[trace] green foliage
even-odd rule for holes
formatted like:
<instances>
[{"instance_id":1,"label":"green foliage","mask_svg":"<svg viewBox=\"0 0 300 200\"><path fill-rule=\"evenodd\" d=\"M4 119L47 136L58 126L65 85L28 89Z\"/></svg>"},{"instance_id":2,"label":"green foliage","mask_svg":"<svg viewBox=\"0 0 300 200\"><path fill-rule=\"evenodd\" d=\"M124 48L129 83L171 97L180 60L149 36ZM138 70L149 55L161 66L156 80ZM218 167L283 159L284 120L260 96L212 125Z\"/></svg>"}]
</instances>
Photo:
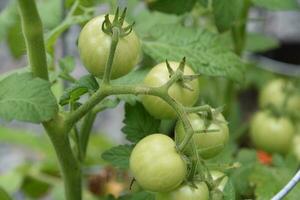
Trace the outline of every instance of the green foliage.
<instances>
[{"instance_id":1,"label":"green foliage","mask_svg":"<svg viewBox=\"0 0 300 200\"><path fill-rule=\"evenodd\" d=\"M11 169L13 170L7 171L6 170L5 174L1 174L0 183L0 188L1 188L7 192L9 194L13 194L11 193L17 192L20 187L22 183L23 177L22 178L22 174L19 170L15 169Z\"/></svg>"},{"instance_id":2,"label":"green foliage","mask_svg":"<svg viewBox=\"0 0 300 200\"><path fill-rule=\"evenodd\" d=\"M44 196L49 190L51 186L51 185L40 178L31 176L25 176L24 180L23 181L21 189L28 197L37 198Z\"/></svg>"},{"instance_id":3,"label":"green foliage","mask_svg":"<svg viewBox=\"0 0 300 200\"><path fill-rule=\"evenodd\" d=\"M25 42L22 33L20 18L17 11L17 3L15 0L9 1L8 5L0 14L0 42L6 38L8 46L10 51L14 58L19 58L24 54L26 49L25 46ZM43 25L45 29L52 29L60 22L62 15L61 0L37 0L37 4Z\"/></svg>"},{"instance_id":4,"label":"green foliage","mask_svg":"<svg viewBox=\"0 0 300 200\"><path fill-rule=\"evenodd\" d=\"M77 81L77 82L70 87L64 91L64 93L61 97L59 103L62 106L70 103L74 103L78 100L79 100L81 96L89 92L95 92L99 87L98 83L94 76L90 75L86 75L82 77Z\"/></svg>"},{"instance_id":5,"label":"green foliage","mask_svg":"<svg viewBox=\"0 0 300 200\"><path fill-rule=\"evenodd\" d=\"M275 38L257 33L248 33L247 36L246 45L245 49L248 51L253 52L263 52L279 47L279 41Z\"/></svg>"},{"instance_id":6,"label":"green foliage","mask_svg":"<svg viewBox=\"0 0 300 200\"><path fill-rule=\"evenodd\" d=\"M212 4L213 8L213 13L215 21L215 23L217 27L220 32L223 32L230 29L233 25L237 21L241 11L243 3L243 1L239 0L214 0Z\"/></svg>"},{"instance_id":7,"label":"green foliage","mask_svg":"<svg viewBox=\"0 0 300 200\"><path fill-rule=\"evenodd\" d=\"M299 9L299 5L297 1L298 0L252 0L253 4L257 6L272 10L276 11L277 10L294 10Z\"/></svg>"},{"instance_id":8,"label":"green foliage","mask_svg":"<svg viewBox=\"0 0 300 200\"><path fill-rule=\"evenodd\" d=\"M181 18L181 17L158 12L154 11L155 12L150 12L147 10L143 10L135 16L133 16L133 19L136 23L134 29L139 35L143 37L147 37L149 32L152 28L154 26L158 24L162 25L165 24L177 24L180 22ZM144 22L147 21L147 23Z\"/></svg>"},{"instance_id":9,"label":"green foliage","mask_svg":"<svg viewBox=\"0 0 300 200\"><path fill-rule=\"evenodd\" d=\"M133 146L131 145L118 145L120 146L113 147L102 154L102 159L110 163L116 167L123 169L128 169L129 167L129 159Z\"/></svg>"},{"instance_id":10,"label":"green foliage","mask_svg":"<svg viewBox=\"0 0 300 200\"><path fill-rule=\"evenodd\" d=\"M62 74L68 75L69 74L75 69L75 62L74 57L70 56L66 56L66 57L60 59L59 62L59 66L62 72Z\"/></svg>"},{"instance_id":11,"label":"green foliage","mask_svg":"<svg viewBox=\"0 0 300 200\"><path fill-rule=\"evenodd\" d=\"M50 89L50 83L42 79L33 77L31 73L26 73L20 74L16 73L7 77L0 82L0 117L6 120L14 120L26 121L36 123L48 120L50 119L57 113L58 109L55 97L53 95Z\"/></svg>"},{"instance_id":12,"label":"green foliage","mask_svg":"<svg viewBox=\"0 0 300 200\"><path fill-rule=\"evenodd\" d=\"M12 200L12 198L8 195L10 194L6 194L8 193L1 187L0 188L0 199L3 200Z\"/></svg>"},{"instance_id":13,"label":"green foliage","mask_svg":"<svg viewBox=\"0 0 300 200\"><path fill-rule=\"evenodd\" d=\"M146 136L158 132L160 125L160 121L156 119L153 118L145 109L140 103L138 103L134 105L136 106L131 106L130 104L126 104L125 107L125 118L123 122L125 125L122 129L123 133L125 134L127 139L132 142L137 142Z\"/></svg>"},{"instance_id":14,"label":"green foliage","mask_svg":"<svg viewBox=\"0 0 300 200\"><path fill-rule=\"evenodd\" d=\"M235 200L236 198L235 189L233 184L231 180L231 178L229 178L225 186L223 195L223 199L226 200Z\"/></svg>"},{"instance_id":15,"label":"green foliage","mask_svg":"<svg viewBox=\"0 0 300 200\"><path fill-rule=\"evenodd\" d=\"M219 38L214 34L204 30L172 25L160 25L152 27L149 33L149 39L143 41L144 52L159 62L165 61L165 59L176 61L180 61L185 56L187 60L187 64L189 65L198 73L210 76L223 76L235 81L243 81L243 74L244 64L235 54L220 44Z\"/></svg>"},{"instance_id":16,"label":"green foliage","mask_svg":"<svg viewBox=\"0 0 300 200\"><path fill-rule=\"evenodd\" d=\"M9 29L7 35L7 44L10 50L10 52L13 56L13 57L18 59L19 58L26 53L26 48L24 38L22 34L21 23L18 18L16 23L12 26Z\"/></svg>"},{"instance_id":17,"label":"green foliage","mask_svg":"<svg viewBox=\"0 0 300 200\"><path fill-rule=\"evenodd\" d=\"M148 1L148 5L150 9L155 10L156 10L167 13L177 14L179 15L192 10L196 2L196 0L184 0L186 1L178 0L151 0L153 1Z\"/></svg>"}]
</instances>

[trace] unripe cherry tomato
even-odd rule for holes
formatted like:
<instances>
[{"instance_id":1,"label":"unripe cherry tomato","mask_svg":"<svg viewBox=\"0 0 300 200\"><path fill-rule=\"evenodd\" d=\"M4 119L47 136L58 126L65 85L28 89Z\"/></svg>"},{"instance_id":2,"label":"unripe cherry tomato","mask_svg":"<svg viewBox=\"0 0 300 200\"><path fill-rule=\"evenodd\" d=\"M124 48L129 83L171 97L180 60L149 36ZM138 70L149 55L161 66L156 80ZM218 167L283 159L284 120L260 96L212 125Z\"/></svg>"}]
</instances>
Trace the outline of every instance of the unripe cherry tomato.
<instances>
[{"instance_id":1,"label":"unripe cherry tomato","mask_svg":"<svg viewBox=\"0 0 300 200\"><path fill-rule=\"evenodd\" d=\"M101 78L104 74L104 72L108 58L110 50L111 40L112 42L111 36L103 32L101 28L102 24L104 20L104 15L101 15L90 20L83 28L80 33L78 44L79 51L80 57L84 65L89 72L95 76ZM124 37L120 37L117 46L113 62L111 78L117 78L122 76L130 72L137 63L139 59L140 51L140 41L133 30L130 34ZM112 22L115 15L110 15L109 17ZM123 27L128 25L125 21Z\"/></svg>"}]
</instances>

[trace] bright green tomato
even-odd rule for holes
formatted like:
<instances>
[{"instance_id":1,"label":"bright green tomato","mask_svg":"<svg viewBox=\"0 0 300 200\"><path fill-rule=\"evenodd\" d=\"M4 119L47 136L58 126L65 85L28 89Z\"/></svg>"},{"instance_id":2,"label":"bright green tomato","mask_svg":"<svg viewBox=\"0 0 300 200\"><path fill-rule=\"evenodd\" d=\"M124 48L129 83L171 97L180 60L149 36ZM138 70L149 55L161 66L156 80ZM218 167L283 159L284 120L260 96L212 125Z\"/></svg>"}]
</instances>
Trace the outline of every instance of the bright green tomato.
<instances>
[{"instance_id":1,"label":"bright green tomato","mask_svg":"<svg viewBox=\"0 0 300 200\"><path fill-rule=\"evenodd\" d=\"M166 193L158 193L156 196L156 200L209 200L209 191L207 186L206 183L202 182L200 182L196 184L197 188L194 188L188 185L183 185L176 189L176 190Z\"/></svg>"},{"instance_id":2,"label":"bright green tomato","mask_svg":"<svg viewBox=\"0 0 300 200\"><path fill-rule=\"evenodd\" d=\"M187 83L192 87L193 91L187 89L182 87L179 83L175 83L170 87L168 92L170 96L174 98L178 102L185 106L191 106L195 104L198 98L199 94L199 83L197 79ZM176 118L176 114L172 107L170 106L163 100L158 97L150 96L142 96L142 102L144 106L151 115L159 119L172 119ZM157 87L161 86L166 83L170 79L168 70L165 62L159 64L152 68L145 78L144 84L151 87ZM193 75L195 74L191 68L185 65L184 72L185 75ZM168 62L173 70L177 69L180 63L174 62Z\"/></svg>"},{"instance_id":3,"label":"bright green tomato","mask_svg":"<svg viewBox=\"0 0 300 200\"><path fill-rule=\"evenodd\" d=\"M80 57L84 65L89 72L94 75L100 78L103 76L105 67L107 62L110 50L111 40L111 36L103 32L101 28L102 24L104 20L104 15L101 15L90 20L83 28L80 34L78 44L79 51ZM138 61L140 52L140 43L139 39L133 31L130 34L124 37L120 38L118 43L113 62L111 78L117 78L122 76L126 74L131 71ZM110 19L113 20L113 15L110 15ZM124 26L128 25L125 21Z\"/></svg>"},{"instance_id":4,"label":"bright green tomato","mask_svg":"<svg viewBox=\"0 0 300 200\"><path fill-rule=\"evenodd\" d=\"M267 84L262 90L259 97L259 106L263 108L269 105L273 105L275 107L280 109L282 108L287 94L285 91L285 87L287 86L288 82L282 79L275 79ZM285 107L288 112L296 112L300 110L300 95L298 94L290 94L292 95L288 97L286 107Z\"/></svg>"},{"instance_id":5,"label":"bright green tomato","mask_svg":"<svg viewBox=\"0 0 300 200\"><path fill-rule=\"evenodd\" d=\"M202 157L206 159L211 158L215 156L222 151L225 145L227 144L229 136L229 132L227 124L222 114L220 114L216 117L219 122L212 122L207 128L207 130L216 130L216 131L204 133L195 133L193 137L198 152ZM205 121L199 115L195 114L190 114L188 117L194 131L200 131L205 129ZM181 121L178 121L176 125L175 132L176 142L182 142L186 134L183 125ZM188 155L192 155L192 148L189 144L185 151Z\"/></svg>"},{"instance_id":6,"label":"bright green tomato","mask_svg":"<svg viewBox=\"0 0 300 200\"><path fill-rule=\"evenodd\" d=\"M170 191L174 189L180 185L185 178L187 171L187 167L185 162L182 158L177 152L175 146L175 142L169 137L165 135L161 134L153 134L144 138L140 141L136 145L133 150L130 157L130 169L134 177L138 183L143 189L155 192L165 192Z\"/></svg>"},{"instance_id":7,"label":"bright green tomato","mask_svg":"<svg viewBox=\"0 0 300 200\"><path fill-rule=\"evenodd\" d=\"M286 153L289 149L292 143L293 135L295 131L293 125L289 119L285 117L275 117L270 113L266 111L260 111L255 114L250 124L250 133L251 139L254 145L258 148L271 153Z\"/></svg>"},{"instance_id":8,"label":"bright green tomato","mask_svg":"<svg viewBox=\"0 0 300 200\"><path fill-rule=\"evenodd\" d=\"M214 171L210 171L213 181L215 181L220 178L223 177L221 181L217 187L221 192L223 192L226 185L228 181L228 177L223 173L222 172L213 170Z\"/></svg>"}]
</instances>

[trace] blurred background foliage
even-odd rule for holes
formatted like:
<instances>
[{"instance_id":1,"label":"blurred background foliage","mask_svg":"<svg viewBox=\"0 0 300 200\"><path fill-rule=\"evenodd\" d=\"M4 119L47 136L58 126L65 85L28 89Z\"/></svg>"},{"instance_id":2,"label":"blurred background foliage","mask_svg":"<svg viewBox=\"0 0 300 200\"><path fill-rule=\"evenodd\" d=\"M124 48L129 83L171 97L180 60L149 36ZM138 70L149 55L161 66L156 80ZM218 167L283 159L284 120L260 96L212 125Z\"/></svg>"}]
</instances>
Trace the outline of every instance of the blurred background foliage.
<instances>
[{"instance_id":1,"label":"blurred background foliage","mask_svg":"<svg viewBox=\"0 0 300 200\"><path fill-rule=\"evenodd\" d=\"M269 199L290 179L299 167L299 160L291 153L285 156L274 154L270 164L262 164L258 153L249 140L248 132L249 120L258 107L257 99L260 90L267 82L278 77L299 82L300 72L300 59L299 55L300 45L300 27L291 20L285 22L291 31L283 38L281 32L289 32L283 28L280 33L268 27L268 23L279 23L286 16L292 16L299 21L299 4L294 0L252 0L252 7L248 20L248 30L245 44L244 63L234 63L243 65L243 77L239 70L235 71L232 63L220 56L212 55L217 64L221 62L223 67L218 72L220 76L203 76L200 80L201 91L199 104L207 103L214 107L224 106L226 117L230 127L230 143L222 153L209 161L213 169L224 168L224 163L239 163L241 167L226 170L234 184L238 199L248 198ZM136 21L135 30L142 40L144 53L139 69L120 79L115 82L139 83L154 64L168 57L177 58L181 57L179 45L189 42L189 38L197 39L190 54L195 56L189 61L196 65L210 55L203 47L214 50L213 54L225 47L234 51L234 44L228 31L239 19L239 1L231 0L214 1L210 6L207 0L144 0L113 1L103 0L79 0L81 6L74 13L74 18L65 17L75 0L37 0L38 8L43 22L47 48L49 66L53 68L52 77L58 76L56 69L60 66L60 76L64 73L77 77L87 73L80 65L76 45L78 32L85 22L93 16L115 10L117 6L128 7L128 21ZM63 199L63 188L56 159L48 139L37 126L13 122L9 124L0 120L0 200L21 199ZM122 105L111 111L107 111L96 121L90 141L87 158L84 164L84 174L86 178L84 199L115 199L109 193L116 196L129 190L130 179L126 171L118 168L120 161L116 161L117 168L110 166L101 158L101 154L116 144L126 141L120 133L124 111ZM25 66L25 47L16 0L1 1L0 24L1 61L0 72L0 80L10 68L18 69ZM300 195L300 186L297 186L285 199L296 200ZM123 100L133 106L138 98L130 96L119 96ZM193 28L192 34L197 33L198 38L190 36L188 32L180 31L178 27ZM167 127L161 127L172 135L174 122L164 122ZM66 83L61 83L54 90L58 97L62 95L63 86L67 87ZM200 72L209 75L209 71L202 67ZM233 81L229 81L221 76L229 77ZM277 16L281 15L280 20L276 21ZM228 73L226 67L233 69ZM271 15L274 22L269 22ZM185 52L188 47L182 46ZM298 38L292 36L298 33Z\"/></svg>"}]
</instances>

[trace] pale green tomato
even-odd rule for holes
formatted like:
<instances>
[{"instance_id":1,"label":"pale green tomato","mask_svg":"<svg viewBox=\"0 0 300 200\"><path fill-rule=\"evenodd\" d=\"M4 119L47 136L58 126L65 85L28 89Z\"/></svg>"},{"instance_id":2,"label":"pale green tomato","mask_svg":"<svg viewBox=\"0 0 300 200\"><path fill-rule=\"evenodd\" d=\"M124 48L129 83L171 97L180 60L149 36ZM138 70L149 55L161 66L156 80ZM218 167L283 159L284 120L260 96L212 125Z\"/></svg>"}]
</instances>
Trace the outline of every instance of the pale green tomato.
<instances>
[{"instance_id":1,"label":"pale green tomato","mask_svg":"<svg viewBox=\"0 0 300 200\"><path fill-rule=\"evenodd\" d=\"M255 114L252 119L250 125L250 133L251 139L254 145L259 149L272 153L285 153L289 150L292 143L292 139L295 131L293 125L289 119L285 117L281 117L275 118L271 113L264 111L260 111Z\"/></svg>"},{"instance_id":2,"label":"pale green tomato","mask_svg":"<svg viewBox=\"0 0 300 200\"><path fill-rule=\"evenodd\" d=\"M176 118L176 113L171 106L166 103L165 101L158 97L146 95L142 97L142 102L147 111L153 116L159 119L172 119ZM193 91L187 89L182 87L179 83L175 83L170 87L168 92L170 96L178 102L185 106L193 106L196 102L198 98L199 94L199 83L197 79L187 83L192 87ZM144 84L151 87L157 87L161 86L170 80L169 73L165 62L155 65L147 75L144 80ZM184 72L185 75L193 75L195 74L191 68L185 65ZM180 63L174 62L168 62L173 70L177 69Z\"/></svg>"},{"instance_id":3,"label":"pale green tomato","mask_svg":"<svg viewBox=\"0 0 300 200\"><path fill-rule=\"evenodd\" d=\"M188 185L183 185L176 189L168 193L158 193L156 196L156 200L209 200L209 190L205 182L200 182L196 184L197 188L194 188Z\"/></svg>"},{"instance_id":4,"label":"pale green tomato","mask_svg":"<svg viewBox=\"0 0 300 200\"><path fill-rule=\"evenodd\" d=\"M217 188L222 192L223 192L226 185L228 181L228 177L226 176L225 175L223 172L212 170L214 171L210 171L213 181L217 180L219 178L223 177Z\"/></svg>"},{"instance_id":5,"label":"pale green tomato","mask_svg":"<svg viewBox=\"0 0 300 200\"><path fill-rule=\"evenodd\" d=\"M161 134L152 134L140 140L134 148L131 154L130 159L130 170L138 183L143 189L148 190L154 192L165 192L170 191L174 189L180 185L184 180L187 173L187 167L185 162L182 158L177 152L175 146L175 142L169 137L165 135Z\"/></svg>"},{"instance_id":6,"label":"pale green tomato","mask_svg":"<svg viewBox=\"0 0 300 200\"><path fill-rule=\"evenodd\" d=\"M101 28L102 24L104 20L104 15L101 15L92 19L85 25L81 31L78 42L79 53L82 61L87 70L92 74L100 78L103 76L107 60L109 55L111 42L111 36L103 32ZM124 37L120 38L117 46L113 62L111 78L117 78L122 76L130 72L137 63L139 58L140 52L140 43L139 39L133 31L130 34ZM113 20L114 16L110 14L110 19ZM125 21L123 27L128 25Z\"/></svg>"},{"instance_id":7,"label":"pale green tomato","mask_svg":"<svg viewBox=\"0 0 300 200\"><path fill-rule=\"evenodd\" d=\"M259 104L261 108L263 108L269 105L273 105L277 108L281 109L284 103L286 96L285 88L288 83L288 82L282 79L276 79L271 81L270 81L262 90L259 97ZM292 95L288 97L286 106L286 110L289 112L296 112L300 110L300 95L298 94L290 94Z\"/></svg>"},{"instance_id":8,"label":"pale green tomato","mask_svg":"<svg viewBox=\"0 0 300 200\"><path fill-rule=\"evenodd\" d=\"M229 138L229 130L226 122L222 114L217 115L217 120L220 121L219 123L213 122L207 127L207 130L216 130L216 131L204 133L194 133L193 139L196 145L197 151L202 157L206 159L211 158L215 156L222 151L224 147L227 143ZM205 124L204 120L199 115L195 114L190 114L188 117L194 131L200 131L205 129ZM178 121L175 128L175 137L178 144L182 142L186 134L182 122ZM186 155L192 155L192 146L189 144L185 151Z\"/></svg>"}]
</instances>

